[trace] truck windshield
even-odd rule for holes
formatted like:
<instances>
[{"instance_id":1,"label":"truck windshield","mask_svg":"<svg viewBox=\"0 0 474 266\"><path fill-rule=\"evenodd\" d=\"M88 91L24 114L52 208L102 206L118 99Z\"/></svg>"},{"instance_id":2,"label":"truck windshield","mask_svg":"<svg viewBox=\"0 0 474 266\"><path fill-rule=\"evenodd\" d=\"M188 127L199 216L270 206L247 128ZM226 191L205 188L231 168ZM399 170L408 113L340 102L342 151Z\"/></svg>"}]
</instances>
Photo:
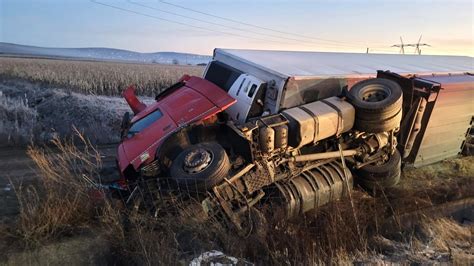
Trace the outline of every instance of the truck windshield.
<instances>
[{"instance_id":1,"label":"truck windshield","mask_svg":"<svg viewBox=\"0 0 474 266\"><path fill-rule=\"evenodd\" d=\"M129 130L128 129L127 137L129 138L140 132L151 125L153 123L163 116L161 111L158 109L132 124Z\"/></svg>"}]
</instances>

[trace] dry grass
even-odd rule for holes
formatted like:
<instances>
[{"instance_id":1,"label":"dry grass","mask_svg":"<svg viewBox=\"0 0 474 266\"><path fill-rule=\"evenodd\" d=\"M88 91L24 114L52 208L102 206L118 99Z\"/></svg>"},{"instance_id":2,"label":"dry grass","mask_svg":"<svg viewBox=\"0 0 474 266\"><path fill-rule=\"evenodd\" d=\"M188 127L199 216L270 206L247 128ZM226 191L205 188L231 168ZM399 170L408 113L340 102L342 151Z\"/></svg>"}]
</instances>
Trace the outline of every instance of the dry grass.
<instances>
[{"instance_id":1,"label":"dry grass","mask_svg":"<svg viewBox=\"0 0 474 266\"><path fill-rule=\"evenodd\" d=\"M185 262L205 251L223 248L233 236L225 227L225 225L214 219L207 219L199 205L175 205L177 212L162 215L154 218L135 211L126 211L107 201L100 217L101 227L116 254L120 254L120 262L125 264L150 265L174 265Z\"/></svg>"},{"instance_id":2,"label":"dry grass","mask_svg":"<svg viewBox=\"0 0 474 266\"><path fill-rule=\"evenodd\" d=\"M425 252L427 244L441 252L470 243L471 234L470 229L445 219L431 220L427 222L416 221L419 226L404 228L396 224L386 233L381 229L386 221L400 216L405 210L413 211L404 201L400 202L393 200L401 195L382 195L372 198L359 191L353 191L353 208L349 199L333 202L318 210L307 214L292 221L287 221L276 210L269 210L266 216L268 222L248 234L238 234L216 218L207 218L200 210L200 205L176 205L178 212L166 214L155 218L134 211L126 210L111 200L94 205L89 193L92 178L97 176L101 165L99 153L90 143L79 135L84 145L80 150L70 141L54 141L57 151L53 153L33 148L28 151L38 167L41 179L39 190L18 188L18 195L21 202L21 213L17 227L17 235L23 242L40 245L49 240L55 240L71 235L79 235L85 230L99 232L105 236L115 255L115 263L149 265L161 264L168 265L183 264L205 251L218 250L232 256L263 265L282 264L312 265L317 264L350 264L355 261L373 263L381 263L395 259L418 262L423 260L418 253ZM418 192L411 194L403 193L408 201L429 196ZM417 234L417 230L430 233ZM462 256L461 263L466 260Z\"/></svg>"},{"instance_id":3,"label":"dry grass","mask_svg":"<svg viewBox=\"0 0 474 266\"><path fill-rule=\"evenodd\" d=\"M215 219L208 219L201 213L199 205L176 205L177 213L154 218L138 213L126 211L110 201L95 207L90 197L91 179L96 176L100 167L100 156L90 143L79 136L84 146L80 149L73 145L73 141L54 141L56 151L47 151L36 148L30 148L29 155L34 160L39 172L40 180L39 188L17 188L21 211L15 235L28 247L38 247L49 241L53 241L72 235L79 235L85 231L94 230L102 232L108 239L116 253L120 255L119 260L125 263L153 265L158 264L169 265L187 261L205 251L216 249L235 256L266 264L286 261L294 263L299 262L321 261L321 247L327 240L305 238L301 239L302 229L311 230L306 224L269 224L265 230L270 231L268 235L251 234L248 238L237 234ZM314 230L308 236L331 234L331 248L335 247L341 250L330 255L332 260L337 261L347 258L345 248L339 244L346 241L339 240L343 233L336 234L340 222L344 220L338 211L334 216L329 211L324 223L330 224L327 230ZM345 233L353 232L347 236L354 236L354 227L346 227ZM296 249L290 249L288 242L296 243ZM308 247L318 249L308 253Z\"/></svg>"},{"instance_id":4,"label":"dry grass","mask_svg":"<svg viewBox=\"0 0 474 266\"><path fill-rule=\"evenodd\" d=\"M461 247L467 245L469 246L472 245L474 225L468 226L462 226L458 223L452 220L445 218L439 219L433 219L429 220L424 223L424 230L430 232L431 236L433 236L433 242L432 246L439 250L446 251L450 251L454 247Z\"/></svg>"},{"instance_id":5,"label":"dry grass","mask_svg":"<svg viewBox=\"0 0 474 266\"><path fill-rule=\"evenodd\" d=\"M40 177L38 186L16 187L16 191L20 206L20 215L18 220L16 233L26 245L38 245L45 241L76 233L82 228L88 227L95 214L95 208L89 194L93 184L92 179L97 176L101 166L100 153L86 140L78 132L77 135L82 142L84 148L80 149L74 145L74 140L62 141L58 139L53 140L54 150L50 149L29 148L28 154L35 163Z\"/></svg>"},{"instance_id":6,"label":"dry grass","mask_svg":"<svg viewBox=\"0 0 474 266\"><path fill-rule=\"evenodd\" d=\"M154 96L158 92L167 87L173 84L184 74L195 75L200 76L205 68L198 66L187 66L148 64L117 63L107 62L95 62L64 60L38 59L12 58L0 58L0 75L7 78L18 78L53 86L69 89L85 94L106 95L120 95L123 89L132 84L136 86L138 95Z\"/></svg>"}]
</instances>

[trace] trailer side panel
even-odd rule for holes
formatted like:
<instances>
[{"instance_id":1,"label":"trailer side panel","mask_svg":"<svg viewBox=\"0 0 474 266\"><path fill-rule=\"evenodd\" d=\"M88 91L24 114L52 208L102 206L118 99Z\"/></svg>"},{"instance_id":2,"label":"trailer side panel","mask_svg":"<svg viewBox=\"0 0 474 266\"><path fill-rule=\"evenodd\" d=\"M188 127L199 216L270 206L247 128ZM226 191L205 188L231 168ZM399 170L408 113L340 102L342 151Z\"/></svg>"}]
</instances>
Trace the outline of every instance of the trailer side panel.
<instances>
[{"instance_id":1,"label":"trailer side panel","mask_svg":"<svg viewBox=\"0 0 474 266\"><path fill-rule=\"evenodd\" d=\"M429 80L440 83L442 88L440 92L432 113L422 140L415 160L414 165L416 167L436 162L446 158L456 156L461 150L467 131L470 127L471 120L474 115L474 76L466 74L467 75L449 75L429 77L422 77Z\"/></svg>"}]
</instances>

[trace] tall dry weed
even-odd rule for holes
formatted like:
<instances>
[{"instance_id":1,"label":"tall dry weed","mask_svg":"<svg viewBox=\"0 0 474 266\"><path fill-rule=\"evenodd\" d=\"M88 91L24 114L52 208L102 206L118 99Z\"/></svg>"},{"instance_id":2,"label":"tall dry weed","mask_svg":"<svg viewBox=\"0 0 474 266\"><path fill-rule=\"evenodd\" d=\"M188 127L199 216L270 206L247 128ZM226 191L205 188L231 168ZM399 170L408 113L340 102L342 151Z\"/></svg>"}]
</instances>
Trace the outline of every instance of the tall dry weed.
<instances>
[{"instance_id":1,"label":"tall dry weed","mask_svg":"<svg viewBox=\"0 0 474 266\"><path fill-rule=\"evenodd\" d=\"M433 238L433 247L443 251L448 251L454 247L457 247L465 245L472 247L474 225L467 226L463 226L453 220L445 218L440 218L438 219L428 219L423 223L422 227L425 232L429 232Z\"/></svg>"},{"instance_id":2,"label":"tall dry weed","mask_svg":"<svg viewBox=\"0 0 474 266\"><path fill-rule=\"evenodd\" d=\"M20 185L15 187L20 207L20 212L16 232L27 245L36 244L65 235L73 234L89 226L95 214L95 208L89 192L95 183L93 178L96 178L101 167L101 160L99 152L76 130L76 136L82 143L81 149L74 144L74 139L63 141L54 138L52 148L46 148L30 147L27 152L29 156L35 163L39 178L37 187L32 185L25 187Z\"/></svg>"}]
</instances>

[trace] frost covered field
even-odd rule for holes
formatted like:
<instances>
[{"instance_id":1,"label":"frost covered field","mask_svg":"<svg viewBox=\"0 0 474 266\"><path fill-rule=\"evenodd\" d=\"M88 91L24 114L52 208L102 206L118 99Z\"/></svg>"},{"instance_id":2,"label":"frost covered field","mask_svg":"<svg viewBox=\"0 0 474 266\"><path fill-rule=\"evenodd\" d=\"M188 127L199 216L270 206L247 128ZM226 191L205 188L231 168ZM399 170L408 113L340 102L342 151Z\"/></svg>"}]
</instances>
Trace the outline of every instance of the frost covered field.
<instances>
[{"instance_id":1,"label":"frost covered field","mask_svg":"<svg viewBox=\"0 0 474 266\"><path fill-rule=\"evenodd\" d=\"M73 126L83 133L95 144L103 144L116 142L120 139L118 135L122 115L129 109L125 102L120 96L121 91L131 84L136 86L138 95L145 96L152 96L174 83L184 74L201 75L204 67L192 66L160 65L78 61L62 60L14 58L0 58L0 146L11 145L24 145L31 141L35 143L44 143L56 136L64 137L69 135Z\"/></svg>"}]
</instances>

